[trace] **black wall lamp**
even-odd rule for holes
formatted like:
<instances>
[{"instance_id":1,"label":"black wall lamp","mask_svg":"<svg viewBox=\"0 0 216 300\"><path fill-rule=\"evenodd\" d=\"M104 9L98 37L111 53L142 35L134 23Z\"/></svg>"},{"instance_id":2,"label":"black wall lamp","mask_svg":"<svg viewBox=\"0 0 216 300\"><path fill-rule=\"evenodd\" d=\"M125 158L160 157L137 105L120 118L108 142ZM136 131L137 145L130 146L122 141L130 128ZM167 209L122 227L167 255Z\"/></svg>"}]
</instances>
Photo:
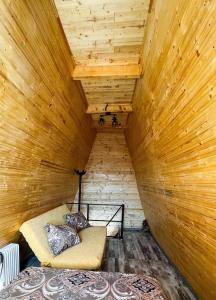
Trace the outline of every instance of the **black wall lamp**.
<instances>
[{"instance_id":1,"label":"black wall lamp","mask_svg":"<svg viewBox=\"0 0 216 300\"><path fill-rule=\"evenodd\" d=\"M98 122L100 126L103 126L105 122L104 116L102 115L101 114Z\"/></svg>"},{"instance_id":2,"label":"black wall lamp","mask_svg":"<svg viewBox=\"0 0 216 300\"><path fill-rule=\"evenodd\" d=\"M112 126L113 128L118 127L121 125L118 121L117 116L116 114L109 112L105 112L105 114L101 114L99 118L99 121L98 122L100 126L104 126L105 122L105 117L110 116L112 116Z\"/></svg>"}]
</instances>

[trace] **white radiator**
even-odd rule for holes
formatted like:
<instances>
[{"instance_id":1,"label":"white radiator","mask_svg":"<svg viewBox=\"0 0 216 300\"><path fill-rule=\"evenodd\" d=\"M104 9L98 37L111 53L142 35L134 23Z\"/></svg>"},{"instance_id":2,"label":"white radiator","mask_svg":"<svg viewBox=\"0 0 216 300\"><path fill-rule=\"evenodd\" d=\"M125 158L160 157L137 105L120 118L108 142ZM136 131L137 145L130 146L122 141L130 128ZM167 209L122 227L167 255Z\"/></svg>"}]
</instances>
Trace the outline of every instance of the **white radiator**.
<instances>
[{"instance_id":1,"label":"white radiator","mask_svg":"<svg viewBox=\"0 0 216 300\"><path fill-rule=\"evenodd\" d=\"M18 274L20 270L19 255L19 245L14 243L12 243L2 248L0 248L0 258L0 290L10 283ZM3 264L2 261L2 256L3 258Z\"/></svg>"}]
</instances>

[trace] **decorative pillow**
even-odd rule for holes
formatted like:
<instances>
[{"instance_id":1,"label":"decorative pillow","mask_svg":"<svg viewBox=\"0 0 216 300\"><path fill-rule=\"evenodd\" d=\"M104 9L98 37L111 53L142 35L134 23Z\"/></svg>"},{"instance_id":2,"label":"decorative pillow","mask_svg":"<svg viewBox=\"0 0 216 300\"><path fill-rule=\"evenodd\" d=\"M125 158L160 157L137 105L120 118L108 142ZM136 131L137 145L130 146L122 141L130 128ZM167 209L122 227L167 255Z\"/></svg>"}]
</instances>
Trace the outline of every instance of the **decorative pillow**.
<instances>
[{"instance_id":1,"label":"decorative pillow","mask_svg":"<svg viewBox=\"0 0 216 300\"><path fill-rule=\"evenodd\" d=\"M47 232L48 243L54 255L58 255L59 254L68 248L75 245L79 244L81 241L79 236L75 228L73 228L67 225L58 225L46 224L45 228Z\"/></svg>"},{"instance_id":2,"label":"decorative pillow","mask_svg":"<svg viewBox=\"0 0 216 300\"><path fill-rule=\"evenodd\" d=\"M82 212L77 212L79 213L69 213L65 215L66 222L68 226L70 226L74 228L76 228L77 231L79 231L88 227L90 227L90 225L85 217Z\"/></svg>"}]
</instances>

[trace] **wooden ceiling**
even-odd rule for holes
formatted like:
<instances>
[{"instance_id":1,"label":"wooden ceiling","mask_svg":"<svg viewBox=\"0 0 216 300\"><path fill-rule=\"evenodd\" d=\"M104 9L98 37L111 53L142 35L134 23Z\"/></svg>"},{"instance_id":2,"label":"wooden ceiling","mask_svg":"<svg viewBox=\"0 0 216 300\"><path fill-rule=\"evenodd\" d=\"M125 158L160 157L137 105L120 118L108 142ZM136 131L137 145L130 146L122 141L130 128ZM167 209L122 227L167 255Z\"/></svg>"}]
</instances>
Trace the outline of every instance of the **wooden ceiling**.
<instances>
[{"instance_id":1,"label":"wooden ceiling","mask_svg":"<svg viewBox=\"0 0 216 300\"><path fill-rule=\"evenodd\" d=\"M143 45L144 34L149 6L149 0L66 0L55 0L56 7L76 65L72 75L74 80L81 80L84 91L89 105L108 104L126 104L131 103L136 80L140 75L140 68L139 64ZM97 128L97 123L98 115L93 115L93 126ZM121 127L125 127L127 120L124 113L124 117L120 118L125 121L121 123ZM119 110L118 114L122 113Z\"/></svg>"}]
</instances>

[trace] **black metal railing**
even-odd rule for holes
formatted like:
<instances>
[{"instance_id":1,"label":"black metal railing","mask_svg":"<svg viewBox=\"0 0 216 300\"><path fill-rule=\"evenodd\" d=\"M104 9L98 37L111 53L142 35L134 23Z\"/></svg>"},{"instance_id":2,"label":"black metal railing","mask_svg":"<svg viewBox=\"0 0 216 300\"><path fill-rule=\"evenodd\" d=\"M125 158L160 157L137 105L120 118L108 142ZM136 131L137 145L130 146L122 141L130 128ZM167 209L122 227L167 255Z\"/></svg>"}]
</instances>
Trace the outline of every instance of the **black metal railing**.
<instances>
[{"instance_id":1,"label":"black metal railing","mask_svg":"<svg viewBox=\"0 0 216 300\"><path fill-rule=\"evenodd\" d=\"M77 205L86 206L86 217L89 222L107 222L106 225L106 227L108 227L110 223L120 223L120 231L114 236L107 236L110 237L122 239L123 239L124 221L124 214L125 206L124 204L118 205L119 204L114 204L88 203L83 203L75 202L71 203L66 203L70 205L71 205L71 211L73 207L73 205ZM116 210L110 219L90 219L90 210L91 206L97 206L112 207L117 208ZM114 220L114 218L120 213L121 213L120 218L120 220Z\"/></svg>"}]
</instances>

